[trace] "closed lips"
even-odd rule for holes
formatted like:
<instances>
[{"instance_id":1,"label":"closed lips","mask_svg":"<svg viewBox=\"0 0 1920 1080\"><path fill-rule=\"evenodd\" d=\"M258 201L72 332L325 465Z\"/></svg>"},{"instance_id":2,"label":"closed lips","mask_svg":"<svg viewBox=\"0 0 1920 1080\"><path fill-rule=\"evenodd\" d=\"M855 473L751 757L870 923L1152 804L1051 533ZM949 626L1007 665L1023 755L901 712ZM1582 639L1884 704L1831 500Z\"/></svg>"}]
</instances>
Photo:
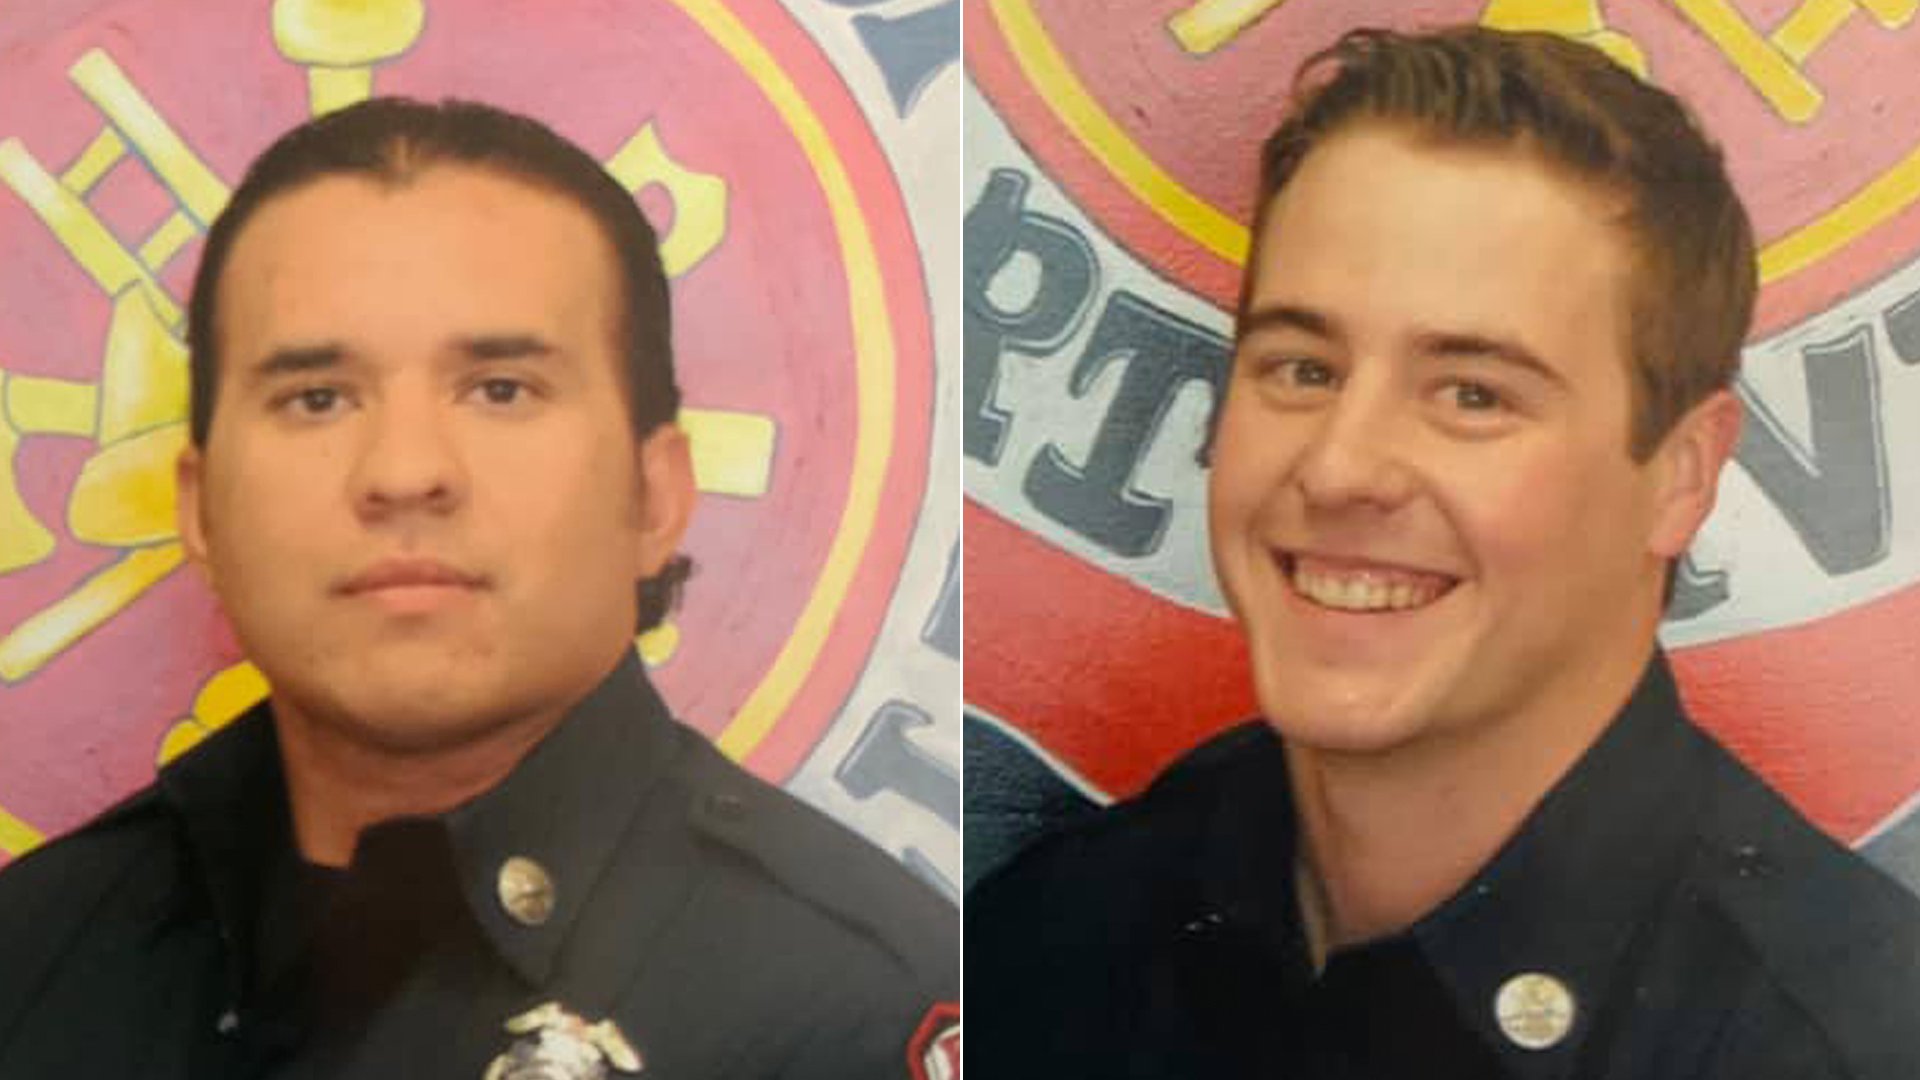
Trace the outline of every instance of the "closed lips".
<instances>
[{"instance_id":1,"label":"closed lips","mask_svg":"<svg viewBox=\"0 0 1920 1080\"><path fill-rule=\"evenodd\" d=\"M349 595L402 587L453 587L476 588L485 585L485 578L434 560L408 559L382 561L350 577L340 585L337 591Z\"/></svg>"}]
</instances>

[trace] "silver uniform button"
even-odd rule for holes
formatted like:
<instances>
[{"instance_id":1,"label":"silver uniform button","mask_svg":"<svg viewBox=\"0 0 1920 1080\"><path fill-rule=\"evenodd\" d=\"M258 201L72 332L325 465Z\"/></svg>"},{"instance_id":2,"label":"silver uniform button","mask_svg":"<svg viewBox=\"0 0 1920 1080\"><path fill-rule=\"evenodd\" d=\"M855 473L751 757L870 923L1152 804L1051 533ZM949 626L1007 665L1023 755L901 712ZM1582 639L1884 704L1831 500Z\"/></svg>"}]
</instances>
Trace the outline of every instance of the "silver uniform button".
<instances>
[{"instance_id":1,"label":"silver uniform button","mask_svg":"<svg viewBox=\"0 0 1920 1080\"><path fill-rule=\"evenodd\" d=\"M1577 1009L1573 995L1563 982L1546 974L1531 972L1513 976L1500 987L1495 997L1494 1011L1501 1030L1514 1044L1529 1050L1547 1049L1561 1042L1572 1029Z\"/></svg>"},{"instance_id":2,"label":"silver uniform button","mask_svg":"<svg viewBox=\"0 0 1920 1080\"><path fill-rule=\"evenodd\" d=\"M538 862L522 856L513 856L502 862L497 879L497 896L504 910L516 921L527 926L539 926L548 921L556 904L556 890L550 875Z\"/></svg>"}]
</instances>

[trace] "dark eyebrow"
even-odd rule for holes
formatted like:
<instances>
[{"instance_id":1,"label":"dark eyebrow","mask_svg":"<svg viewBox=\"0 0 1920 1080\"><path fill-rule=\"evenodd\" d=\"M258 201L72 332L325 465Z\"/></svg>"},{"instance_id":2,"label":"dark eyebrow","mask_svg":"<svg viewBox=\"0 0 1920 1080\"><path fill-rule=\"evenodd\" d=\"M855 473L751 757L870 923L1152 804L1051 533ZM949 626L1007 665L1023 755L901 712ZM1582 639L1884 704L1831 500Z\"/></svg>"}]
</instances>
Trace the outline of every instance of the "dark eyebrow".
<instances>
[{"instance_id":1,"label":"dark eyebrow","mask_svg":"<svg viewBox=\"0 0 1920 1080\"><path fill-rule=\"evenodd\" d=\"M1561 387L1567 384L1564 376L1520 343L1473 333L1435 331L1421 334L1416 340L1417 352L1422 355L1443 358L1484 358L1524 369Z\"/></svg>"},{"instance_id":2,"label":"dark eyebrow","mask_svg":"<svg viewBox=\"0 0 1920 1080\"><path fill-rule=\"evenodd\" d=\"M1275 304L1260 307L1247 313L1236 329L1238 338L1244 338L1261 331L1271 329L1289 329L1301 331L1323 339L1336 340L1342 337L1334 321L1323 313L1307 308L1286 304Z\"/></svg>"},{"instance_id":3,"label":"dark eyebrow","mask_svg":"<svg viewBox=\"0 0 1920 1080\"><path fill-rule=\"evenodd\" d=\"M281 347L273 350L251 368L250 374L256 382L283 375L326 369L340 366L345 360L346 350L336 342L317 345Z\"/></svg>"},{"instance_id":4,"label":"dark eyebrow","mask_svg":"<svg viewBox=\"0 0 1920 1080\"><path fill-rule=\"evenodd\" d=\"M559 351L556 346L535 334L500 334L463 337L456 342L456 350L469 359L477 361L527 359L551 356Z\"/></svg>"},{"instance_id":5,"label":"dark eyebrow","mask_svg":"<svg viewBox=\"0 0 1920 1080\"><path fill-rule=\"evenodd\" d=\"M248 373L253 381L260 382L283 376L337 368L348 360L348 350L339 343L329 342L313 345L286 346L274 349L252 367ZM459 338L454 344L455 351L467 359L477 362L545 357L559 352L557 347L535 334L490 334Z\"/></svg>"},{"instance_id":6,"label":"dark eyebrow","mask_svg":"<svg viewBox=\"0 0 1920 1080\"><path fill-rule=\"evenodd\" d=\"M1460 331L1427 331L1416 336L1414 343L1418 355L1437 358L1487 359L1525 370L1562 388L1566 386L1566 377L1521 343L1485 334ZM1240 340L1268 329L1296 330L1335 343L1342 341L1343 333L1337 322L1322 312L1290 304L1274 304L1259 308L1247 314L1236 329Z\"/></svg>"}]
</instances>

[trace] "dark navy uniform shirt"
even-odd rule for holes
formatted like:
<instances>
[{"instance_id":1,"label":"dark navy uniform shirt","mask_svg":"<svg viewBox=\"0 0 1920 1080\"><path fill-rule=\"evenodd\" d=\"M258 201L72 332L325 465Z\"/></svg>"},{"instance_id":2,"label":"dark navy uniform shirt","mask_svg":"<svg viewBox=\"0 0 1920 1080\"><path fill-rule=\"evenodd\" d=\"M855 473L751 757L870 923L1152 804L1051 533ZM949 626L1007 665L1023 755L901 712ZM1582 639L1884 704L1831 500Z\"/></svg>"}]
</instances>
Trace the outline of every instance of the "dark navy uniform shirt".
<instances>
[{"instance_id":1,"label":"dark navy uniform shirt","mask_svg":"<svg viewBox=\"0 0 1920 1080\"><path fill-rule=\"evenodd\" d=\"M1665 662L1657 656L1622 714L1465 888L1402 933L1335 951L1315 977L1293 887L1295 824L1281 742L1263 722L1236 728L1189 754L1143 793L1039 842L967 894L969 1063L976 1078L1299 1077L1772 1080L1913 1080L1920 1077L1920 901L1814 828L1685 718Z\"/></svg>"},{"instance_id":2,"label":"dark navy uniform shirt","mask_svg":"<svg viewBox=\"0 0 1920 1080\"><path fill-rule=\"evenodd\" d=\"M952 908L878 850L723 759L703 738L673 721L630 657L492 792L443 816L389 822L364 832L350 868L330 872L297 859L269 706L263 705L163 772L157 784L77 834L32 853L0 875L0 1076L9 1080L349 1076L482 1078L499 1055L538 1051L543 1031L508 1032L505 1022L549 1002L586 1024L611 1019L650 1079L907 1077L957 1000L957 917Z\"/></svg>"}]
</instances>

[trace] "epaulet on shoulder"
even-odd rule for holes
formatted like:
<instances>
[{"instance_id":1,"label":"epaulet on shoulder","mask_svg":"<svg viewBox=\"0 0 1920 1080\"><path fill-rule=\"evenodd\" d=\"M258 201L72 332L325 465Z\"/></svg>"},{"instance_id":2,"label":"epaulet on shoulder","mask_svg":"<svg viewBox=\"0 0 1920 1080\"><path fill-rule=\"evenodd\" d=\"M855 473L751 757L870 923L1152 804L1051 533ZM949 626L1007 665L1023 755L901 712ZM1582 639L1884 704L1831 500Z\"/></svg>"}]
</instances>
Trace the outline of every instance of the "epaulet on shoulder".
<instances>
[{"instance_id":1,"label":"epaulet on shoulder","mask_svg":"<svg viewBox=\"0 0 1920 1080\"><path fill-rule=\"evenodd\" d=\"M110 831L129 825L143 823L157 815L165 815L166 806L157 785L150 784L100 813L93 821L83 828L82 832Z\"/></svg>"},{"instance_id":2,"label":"epaulet on shoulder","mask_svg":"<svg viewBox=\"0 0 1920 1080\"><path fill-rule=\"evenodd\" d=\"M1143 832L1136 826L1143 817L1163 822L1188 819L1191 814L1203 812L1217 794L1221 777L1284 752L1280 740L1269 724L1256 718L1224 730L1193 747L1160 772L1143 791L1096 811L1050 825L990 877L1004 876L1020 867L1058 866L1062 854L1070 860L1113 857L1120 851L1141 851L1160 843L1161 830Z\"/></svg>"},{"instance_id":3,"label":"epaulet on shoulder","mask_svg":"<svg viewBox=\"0 0 1920 1080\"><path fill-rule=\"evenodd\" d=\"M80 913L91 911L98 899L117 889L127 873L157 850L155 829L166 823L165 805L152 789L146 789L122 801L75 831L34 848L7 865L0 874L0 907L20 926L35 926L34 937L0 941L1 962L27 970L34 961L4 947L54 949L81 928Z\"/></svg>"},{"instance_id":4,"label":"epaulet on shoulder","mask_svg":"<svg viewBox=\"0 0 1920 1080\"><path fill-rule=\"evenodd\" d=\"M85 849L89 859L97 858L99 846L114 844L131 831L165 817L165 806L156 787L148 786L113 805L73 832L35 848L8 866L10 870L76 854Z\"/></svg>"},{"instance_id":5,"label":"epaulet on shoulder","mask_svg":"<svg viewBox=\"0 0 1920 1080\"><path fill-rule=\"evenodd\" d=\"M1709 878L1710 900L1746 939L1768 977L1828 1034L1837 1052L1864 1077L1920 1076L1920 1040L1911 1035L1913 1004L1920 999L1920 897L1806 822L1752 776L1742 776L1729 796L1736 802L1782 802L1776 814L1738 816L1767 823L1755 832L1717 832L1723 839L1701 854L1719 868ZM1897 1052L1901 1066L1893 1071L1865 1065Z\"/></svg>"},{"instance_id":6,"label":"epaulet on shoulder","mask_svg":"<svg viewBox=\"0 0 1920 1080\"><path fill-rule=\"evenodd\" d=\"M958 915L955 908L880 849L810 805L746 772L696 736L694 796L690 812L692 826L706 837L750 859L784 889L860 934L896 959L931 990L952 992L958 957Z\"/></svg>"},{"instance_id":7,"label":"epaulet on shoulder","mask_svg":"<svg viewBox=\"0 0 1920 1080\"><path fill-rule=\"evenodd\" d=\"M1173 792L1187 789L1196 785L1207 786L1221 773L1240 767L1250 758L1283 753L1281 742L1271 726L1263 720L1253 719L1238 724L1211 737L1181 756L1159 774L1147 789L1148 793Z\"/></svg>"}]
</instances>

